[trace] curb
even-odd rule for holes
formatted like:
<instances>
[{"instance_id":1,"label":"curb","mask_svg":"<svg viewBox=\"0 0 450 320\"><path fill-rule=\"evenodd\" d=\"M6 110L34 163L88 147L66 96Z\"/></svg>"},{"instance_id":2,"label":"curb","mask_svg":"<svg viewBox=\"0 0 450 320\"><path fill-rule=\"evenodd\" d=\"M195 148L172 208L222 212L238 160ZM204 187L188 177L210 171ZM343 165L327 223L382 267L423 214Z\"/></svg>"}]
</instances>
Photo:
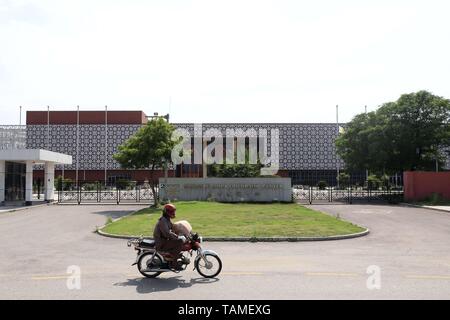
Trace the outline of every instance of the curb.
<instances>
[{"instance_id":1,"label":"curb","mask_svg":"<svg viewBox=\"0 0 450 320\"><path fill-rule=\"evenodd\" d=\"M35 205L19 207L14 209L11 209L4 211L3 212L0 205L0 214L15 212L20 211L32 209L47 206L56 205L57 203L55 200L54 202L39 204L40 205Z\"/></svg>"},{"instance_id":2,"label":"curb","mask_svg":"<svg viewBox=\"0 0 450 320\"><path fill-rule=\"evenodd\" d=\"M103 232L103 231L100 230L104 228L108 225L108 223L100 227L96 226L96 231L95 229L94 233L97 233L106 237L120 237L120 235L114 235ZM120 217L116 219L113 219L112 222L116 222L121 220L138 212L142 210L143 209L139 209L132 211L132 212Z\"/></svg>"},{"instance_id":3,"label":"curb","mask_svg":"<svg viewBox=\"0 0 450 320\"><path fill-rule=\"evenodd\" d=\"M450 211L442 209L435 208L428 206L423 206L417 205L406 203L400 203L401 206L407 207L411 207L425 209L441 212L448 213L449 215Z\"/></svg>"},{"instance_id":4,"label":"curb","mask_svg":"<svg viewBox=\"0 0 450 320\"><path fill-rule=\"evenodd\" d=\"M210 242L295 242L328 241L340 240L351 239L366 236L370 233L370 230L366 228L367 229L359 233L326 237L272 237L274 238L266 237L262 237L258 238L252 237L230 237L226 238L218 237L204 237L203 240ZM98 229L95 231L100 235L106 237L120 239L127 239L139 238L139 236L130 236L110 234ZM153 239L150 237L143 237L146 239Z\"/></svg>"}]
</instances>

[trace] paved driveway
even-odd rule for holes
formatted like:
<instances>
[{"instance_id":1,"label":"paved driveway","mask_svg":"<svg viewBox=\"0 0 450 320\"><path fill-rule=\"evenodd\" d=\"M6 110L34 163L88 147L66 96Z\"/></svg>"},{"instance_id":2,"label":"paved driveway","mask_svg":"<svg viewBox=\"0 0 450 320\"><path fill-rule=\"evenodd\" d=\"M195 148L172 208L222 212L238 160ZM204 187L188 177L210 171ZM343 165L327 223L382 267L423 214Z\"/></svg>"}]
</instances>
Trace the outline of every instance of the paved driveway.
<instances>
[{"instance_id":1,"label":"paved driveway","mask_svg":"<svg viewBox=\"0 0 450 320\"><path fill-rule=\"evenodd\" d=\"M56 205L0 215L0 299L42 298L75 299L253 299L347 299L450 298L450 214L418 208L371 205L317 205L312 207L370 228L372 232L368 237L348 240L327 242L286 243L205 243L206 247L216 250L223 258L224 268L219 279L205 280L192 270L179 274L166 274L157 279L144 279L131 264L135 257L134 251L126 246L126 241L101 237L93 233L96 226L103 225L108 216L117 217L142 207L137 205L105 206L88 205L82 206ZM71 290L67 288L67 268L72 265L79 266L81 270L81 290ZM380 281L368 281L375 286L380 285L380 289L368 290L367 285L368 278L367 269L372 266L371 271L380 272Z\"/></svg>"}]
</instances>

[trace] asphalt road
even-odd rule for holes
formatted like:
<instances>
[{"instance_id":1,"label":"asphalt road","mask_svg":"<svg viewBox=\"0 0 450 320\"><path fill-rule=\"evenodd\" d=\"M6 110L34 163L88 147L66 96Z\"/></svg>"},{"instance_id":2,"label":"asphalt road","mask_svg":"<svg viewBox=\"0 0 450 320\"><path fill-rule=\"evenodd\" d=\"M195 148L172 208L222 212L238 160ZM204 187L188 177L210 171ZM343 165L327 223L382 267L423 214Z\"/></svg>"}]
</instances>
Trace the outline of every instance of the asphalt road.
<instances>
[{"instance_id":1,"label":"asphalt road","mask_svg":"<svg viewBox=\"0 0 450 320\"><path fill-rule=\"evenodd\" d=\"M95 227L103 225L108 216L118 217L141 207L136 205L105 206L87 205L83 206L56 205L15 212L0 214L0 299L7 299L369 299L450 299L450 214L423 209L394 206L370 205L317 205L311 207L340 217L371 229L371 235L362 238L327 242L280 243L205 243L205 247L215 250L219 253L224 263L224 269L218 279L206 280L191 269L179 274L165 274L156 279L144 279L132 265L135 257L134 251L126 246L126 241L102 237L94 233ZM77 266L81 272L80 289L68 288L69 275L67 271L70 266Z\"/></svg>"}]
</instances>

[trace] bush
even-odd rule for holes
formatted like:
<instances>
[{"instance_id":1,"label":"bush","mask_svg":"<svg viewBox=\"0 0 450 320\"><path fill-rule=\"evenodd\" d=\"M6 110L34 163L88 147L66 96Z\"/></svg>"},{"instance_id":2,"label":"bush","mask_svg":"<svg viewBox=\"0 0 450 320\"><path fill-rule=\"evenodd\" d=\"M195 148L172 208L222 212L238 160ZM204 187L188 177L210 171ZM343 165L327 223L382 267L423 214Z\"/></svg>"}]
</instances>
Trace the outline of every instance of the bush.
<instances>
[{"instance_id":1,"label":"bush","mask_svg":"<svg viewBox=\"0 0 450 320\"><path fill-rule=\"evenodd\" d=\"M328 185L327 182L322 180L323 181L319 181L317 185L317 186L319 189L320 190L325 190Z\"/></svg>"},{"instance_id":2,"label":"bush","mask_svg":"<svg viewBox=\"0 0 450 320\"><path fill-rule=\"evenodd\" d=\"M213 165L211 171L211 176L218 177L234 178L238 178L259 177L262 166L259 164L223 164L219 165Z\"/></svg>"},{"instance_id":3,"label":"bush","mask_svg":"<svg viewBox=\"0 0 450 320\"><path fill-rule=\"evenodd\" d=\"M370 175L369 177L368 175L367 185L369 189L377 189L379 188L381 184L381 180L375 175Z\"/></svg>"},{"instance_id":4,"label":"bush","mask_svg":"<svg viewBox=\"0 0 450 320\"><path fill-rule=\"evenodd\" d=\"M133 182L127 179L118 179L116 183L116 187L121 190L133 188Z\"/></svg>"},{"instance_id":5,"label":"bush","mask_svg":"<svg viewBox=\"0 0 450 320\"><path fill-rule=\"evenodd\" d=\"M63 179L62 176L58 176L56 180L55 178L55 186L56 190L71 190L74 184L73 180L69 178Z\"/></svg>"},{"instance_id":6,"label":"bush","mask_svg":"<svg viewBox=\"0 0 450 320\"><path fill-rule=\"evenodd\" d=\"M384 189L389 190L391 186L390 181L390 177L386 174L382 176L380 180L381 184L382 185Z\"/></svg>"},{"instance_id":7,"label":"bush","mask_svg":"<svg viewBox=\"0 0 450 320\"><path fill-rule=\"evenodd\" d=\"M429 204L432 205L438 205L446 202L445 198L440 194L436 193L433 193L431 196L427 197L425 201Z\"/></svg>"},{"instance_id":8,"label":"bush","mask_svg":"<svg viewBox=\"0 0 450 320\"><path fill-rule=\"evenodd\" d=\"M83 185L82 184L82 189L85 191L93 191L97 190L97 186L98 187L96 183L88 183Z\"/></svg>"},{"instance_id":9,"label":"bush","mask_svg":"<svg viewBox=\"0 0 450 320\"><path fill-rule=\"evenodd\" d=\"M337 178L340 187L348 187L350 183L350 175L347 173L340 173Z\"/></svg>"}]
</instances>

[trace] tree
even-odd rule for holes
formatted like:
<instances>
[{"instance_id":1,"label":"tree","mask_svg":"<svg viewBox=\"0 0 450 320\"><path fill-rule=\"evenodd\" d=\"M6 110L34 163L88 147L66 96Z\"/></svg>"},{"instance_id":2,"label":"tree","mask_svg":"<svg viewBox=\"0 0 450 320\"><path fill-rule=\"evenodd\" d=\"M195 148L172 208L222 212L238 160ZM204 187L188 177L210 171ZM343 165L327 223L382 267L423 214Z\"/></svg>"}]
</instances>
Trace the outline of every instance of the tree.
<instances>
[{"instance_id":1,"label":"tree","mask_svg":"<svg viewBox=\"0 0 450 320\"><path fill-rule=\"evenodd\" d=\"M340 186L341 187L348 187L350 184L350 175L348 173L342 172L340 173L339 174L337 178Z\"/></svg>"},{"instance_id":2,"label":"tree","mask_svg":"<svg viewBox=\"0 0 450 320\"><path fill-rule=\"evenodd\" d=\"M393 173L404 170L427 170L434 169L436 161L442 165L445 159L444 155L441 151L446 147L450 146L450 100L432 94L426 91L422 91L415 93L403 95L396 101L383 104L377 111L366 114L359 114L345 126L344 133L339 136L336 141L337 151L350 170L361 170L366 169L380 174Z\"/></svg>"},{"instance_id":3,"label":"tree","mask_svg":"<svg viewBox=\"0 0 450 320\"><path fill-rule=\"evenodd\" d=\"M155 201L155 206L159 206L159 200L157 190L158 180L154 178L156 170L159 170L169 163L171 158L171 153L173 148L177 142L172 140L172 134L174 130L173 126L161 118L157 118L150 121L144 126L139 129L135 134L118 147L119 152L113 156L116 161L118 161L122 168L129 169L148 169L150 172L149 184Z\"/></svg>"}]
</instances>

